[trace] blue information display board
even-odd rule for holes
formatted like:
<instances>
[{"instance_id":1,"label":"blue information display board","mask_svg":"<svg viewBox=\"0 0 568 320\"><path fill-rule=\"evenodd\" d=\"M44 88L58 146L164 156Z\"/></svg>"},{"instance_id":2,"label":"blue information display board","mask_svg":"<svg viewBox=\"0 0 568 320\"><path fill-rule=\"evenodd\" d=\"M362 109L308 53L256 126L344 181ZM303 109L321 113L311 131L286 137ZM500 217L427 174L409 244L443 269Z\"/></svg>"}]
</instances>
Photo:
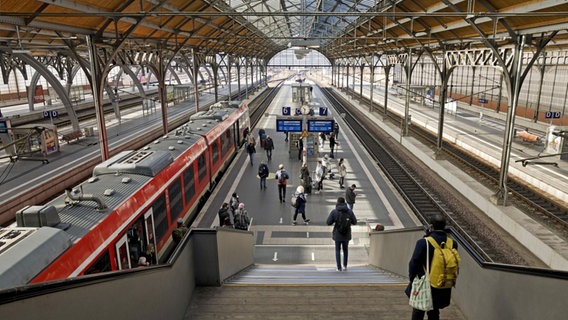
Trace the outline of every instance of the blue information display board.
<instances>
[{"instance_id":1,"label":"blue information display board","mask_svg":"<svg viewBox=\"0 0 568 320\"><path fill-rule=\"evenodd\" d=\"M308 120L308 132L324 132L329 133L333 131L334 124L334 120L328 119L324 120Z\"/></svg>"},{"instance_id":2,"label":"blue information display board","mask_svg":"<svg viewBox=\"0 0 568 320\"><path fill-rule=\"evenodd\" d=\"M277 132L301 132L302 130L302 120L300 119L277 119L277 123L276 128Z\"/></svg>"},{"instance_id":3,"label":"blue information display board","mask_svg":"<svg viewBox=\"0 0 568 320\"><path fill-rule=\"evenodd\" d=\"M6 120L0 120L0 133L8 133L8 128L7 130L8 125Z\"/></svg>"}]
</instances>

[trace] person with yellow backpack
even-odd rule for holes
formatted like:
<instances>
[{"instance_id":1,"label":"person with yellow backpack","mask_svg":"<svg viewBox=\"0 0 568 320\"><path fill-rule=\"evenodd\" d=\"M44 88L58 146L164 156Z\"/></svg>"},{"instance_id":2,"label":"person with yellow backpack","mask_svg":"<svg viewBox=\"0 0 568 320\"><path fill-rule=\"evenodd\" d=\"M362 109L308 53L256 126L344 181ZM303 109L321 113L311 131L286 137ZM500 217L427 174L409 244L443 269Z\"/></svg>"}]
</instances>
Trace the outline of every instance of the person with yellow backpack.
<instances>
[{"instance_id":1,"label":"person with yellow backpack","mask_svg":"<svg viewBox=\"0 0 568 320\"><path fill-rule=\"evenodd\" d=\"M457 250L457 243L450 238L445 231L446 221L442 215L433 215L429 220L429 231L424 239L417 240L414 251L409 263L409 278L410 282L405 291L406 295L410 298L412 287L412 283L415 277L421 278L426 272L428 262L432 302L432 310L420 310L413 308L412 313L412 320L420 320L424 319L424 315L428 314L428 320L439 320L440 310L450 305L451 295L451 289L455 286L459 271L460 256Z\"/></svg>"}]
</instances>

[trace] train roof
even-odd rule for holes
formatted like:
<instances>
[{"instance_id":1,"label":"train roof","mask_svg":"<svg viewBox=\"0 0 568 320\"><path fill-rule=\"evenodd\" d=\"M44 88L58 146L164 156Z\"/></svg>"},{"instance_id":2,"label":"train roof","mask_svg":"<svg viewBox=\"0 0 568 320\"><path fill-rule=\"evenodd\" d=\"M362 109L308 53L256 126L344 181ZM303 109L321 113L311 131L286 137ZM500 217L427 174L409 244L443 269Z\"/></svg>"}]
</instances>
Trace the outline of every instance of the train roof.
<instances>
[{"instance_id":1,"label":"train roof","mask_svg":"<svg viewBox=\"0 0 568 320\"><path fill-rule=\"evenodd\" d=\"M0 230L0 245L4 236L10 232L28 235L20 238L34 239L20 242L13 241L9 248L0 246L0 277L5 278L1 272L12 272L16 269L22 270L22 275L15 278L15 283L6 283L7 286L28 283L30 277L24 275L39 273L46 265L34 265L30 262L40 257L45 261L52 261L72 244L78 241L98 225L131 196L190 148L195 150L184 156L189 164L207 147L204 137L210 134L218 135L216 126L221 120L204 117L195 117L187 123L175 129L139 150L124 151L101 163L94 168L92 177L47 204L43 206L29 206L19 211L17 215L31 214L36 215L40 212L56 212L57 221L51 223L50 227L32 228L25 228L24 222L32 219L17 219L20 223ZM223 115L223 120L235 112L240 103L235 102L222 105L216 104L213 109L215 115ZM51 250L51 255L43 257L38 251L47 244L53 243L55 237L60 242L68 242L67 246L60 244L53 246L60 249L58 254ZM14 260L14 256L19 257L16 262L5 264L5 262ZM123 217L124 223L128 223L132 217ZM24 264L30 268L22 268L19 264Z\"/></svg>"}]
</instances>

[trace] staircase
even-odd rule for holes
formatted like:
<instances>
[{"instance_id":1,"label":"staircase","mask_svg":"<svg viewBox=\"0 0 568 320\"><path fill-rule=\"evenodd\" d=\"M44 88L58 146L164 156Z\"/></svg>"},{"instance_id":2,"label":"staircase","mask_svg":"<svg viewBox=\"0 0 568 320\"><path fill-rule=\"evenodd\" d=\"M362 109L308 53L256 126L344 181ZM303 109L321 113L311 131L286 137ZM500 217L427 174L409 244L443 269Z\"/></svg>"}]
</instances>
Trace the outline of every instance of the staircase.
<instances>
[{"instance_id":1,"label":"staircase","mask_svg":"<svg viewBox=\"0 0 568 320\"><path fill-rule=\"evenodd\" d=\"M402 277L365 265L349 266L348 271L338 272L333 265L255 265L229 279L222 287L197 287L186 313L185 320L232 319L287 319L323 319L327 320L342 319L387 319L391 320L410 319L411 310L404 292L407 280ZM457 308L451 306L441 312L442 319L464 319Z\"/></svg>"}]
</instances>

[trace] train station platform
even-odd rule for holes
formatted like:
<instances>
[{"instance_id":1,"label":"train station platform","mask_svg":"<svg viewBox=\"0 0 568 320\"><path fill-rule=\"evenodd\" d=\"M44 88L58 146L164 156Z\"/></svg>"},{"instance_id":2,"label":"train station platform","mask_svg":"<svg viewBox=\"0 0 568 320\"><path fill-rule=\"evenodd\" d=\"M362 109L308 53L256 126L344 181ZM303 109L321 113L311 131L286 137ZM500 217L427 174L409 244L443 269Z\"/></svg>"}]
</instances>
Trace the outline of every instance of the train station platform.
<instances>
[{"instance_id":1,"label":"train station platform","mask_svg":"<svg viewBox=\"0 0 568 320\"><path fill-rule=\"evenodd\" d=\"M339 188L337 180L324 180L324 190L319 194L308 194L306 214L310 221L309 225L302 225L300 217L296 226L291 225L294 210L289 203L279 204L277 186L272 174L267 181L268 190L260 190L257 174L259 161L267 159L262 149L258 147L253 167L249 162L246 152L242 151L223 183L215 192L215 197L204 210L208 217L199 222L199 227L214 227L219 225L215 214L223 202L228 202L232 193L237 192L253 220L252 224L256 237L255 259L259 263L320 263L335 264L331 227L325 226L325 218L334 207L337 196L344 196L345 190ZM433 151L410 138L401 139L399 129L388 125L377 114L369 113L369 117L397 140L442 177L459 192L465 195L502 228L537 257L535 265L568 271L568 248L566 240L511 206L499 206L490 201L494 191L482 186L458 168L443 160L437 160ZM354 252L361 251L360 255L352 255L353 262L364 264L366 257L364 252L365 234L378 223L383 224L387 229L414 226L418 223L397 193L351 133L338 115L332 114L340 126L339 143L335 159L331 159L332 171L340 157L344 158L348 169L345 186L356 184L357 199L354 210L359 222L354 230L356 235L351 243ZM271 172L275 172L282 163L291 176L287 189L286 201L290 198L300 182L299 175L301 164L296 155L288 153L289 145L284 139L285 135L275 130L275 117L281 113L281 106L290 104L285 99L277 97L264 118L253 131L258 141L258 129L263 127L276 143L273 158L268 164ZM436 110L430 108L424 117L413 116L413 125L418 125L436 117ZM486 144L469 142L470 148L480 150L492 149ZM536 177L542 176L541 168L532 167L525 171ZM317 158L312 156L307 162L312 176ZM353 102L363 111L368 111L368 106ZM320 157L329 152L329 146L325 144ZM457 124L455 119L452 124L467 130L467 124ZM469 125L472 131L479 130L475 122ZM281 94L284 98L288 94L283 88ZM559 187L567 181L558 179Z\"/></svg>"},{"instance_id":2,"label":"train station platform","mask_svg":"<svg viewBox=\"0 0 568 320\"><path fill-rule=\"evenodd\" d=\"M326 225L326 219L335 206L338 197L345 197L346 189L341 189L338 182L337 163L343 157L347 168L345 187L355 184L357 197L353 210L358 220L358 225L353 227L354 238L350 244L350 264L366 264L368 259L365 246L369 231L379 223L387 229L415 226L419 223L399 195L358 142L356 138L337 114L331 114L340 126L339 136L334 159L329 158L331 170L335 173L335 179L324 179L322 192L317 193L315 189L307 195L306 216L312 221L304 225L300 214L296 225L292 225L294 209L289 202L296 189L301 183L299 175L302 164L296 151L289 152L291 140L286 141L284 133L276 131L276 117L281 115L281 108L290 96L290 87L284 86L253 132L258 142L258 128L264 128L267 134L274 140L275 149L270 162L263 149L258 146L252 166L244 147L202 211L197 226L206 228L219 226L217 212L223 202L229 202L232 193L236 192L245 205L249 215L252 219L252 229L256 235L255 262L261 264L323 264L335 266L335 251L331 233L332 227ZM285 202L280 204L275 174L282 163L290 176L287 184ZM265 160L271 173L267 181L267 189L261 189L258 174L258 167L261 160ZM313 178L317 160L330 152L328 141L318 155L308 156L308 167Z\"/></svg>"}]
</instances>

